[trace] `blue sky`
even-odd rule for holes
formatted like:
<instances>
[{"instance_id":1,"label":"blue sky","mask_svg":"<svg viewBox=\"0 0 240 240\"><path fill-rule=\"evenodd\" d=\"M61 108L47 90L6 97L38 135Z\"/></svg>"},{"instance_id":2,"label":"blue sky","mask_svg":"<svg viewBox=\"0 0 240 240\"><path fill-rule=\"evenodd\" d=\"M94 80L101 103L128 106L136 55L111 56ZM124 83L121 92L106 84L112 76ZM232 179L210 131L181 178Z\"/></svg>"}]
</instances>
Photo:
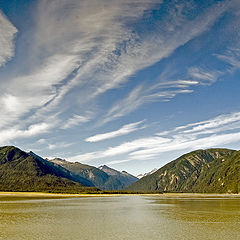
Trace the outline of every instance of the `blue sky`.
<instances>
[{"instance_id":1,"label":"blue sky","mask_svg":"<svg viewBox=\"0 0 240 240\"><path fill-rule=\"evenodd\" d=\"M240 67L240 2L236 0L217 1L211 0L207 1L121 0L13 0L0 2L0 102L0 145L15 145L27 151L31 150L44 157L59 157L96 166L104 164L119 170L126 170L133 174L143 173L159 167L184 153L200 148L223 147L240 149L240 93L240 83L239 79Z\"/></svg>"}]
</instances>

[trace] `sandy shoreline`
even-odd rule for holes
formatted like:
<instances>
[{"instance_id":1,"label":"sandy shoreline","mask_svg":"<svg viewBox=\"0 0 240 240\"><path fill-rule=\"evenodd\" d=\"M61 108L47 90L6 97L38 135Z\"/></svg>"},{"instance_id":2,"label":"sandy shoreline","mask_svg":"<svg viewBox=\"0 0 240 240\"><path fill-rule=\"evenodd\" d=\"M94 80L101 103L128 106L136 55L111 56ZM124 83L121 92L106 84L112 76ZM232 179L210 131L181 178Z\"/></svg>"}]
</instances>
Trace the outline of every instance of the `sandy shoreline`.
<instances>
[{"instance_id":1,"label":"sandy shoreline","mask_svg":"<svg viewBox=\"0 0 240 240\"><path fill-rule=\"evenodd\" d=\"M35 192L0 192L0 197L33 197L31 198L38 197L50 197L48 198L55 197L63 198L80 197L105 197L118 196L121 194L73 194L57 193L53 193Z\"/></svg>"},{"instance_id":2,"label":"sandy shoreline","mask_svg":"<svg viewBox=\"0 0 240 240\"><path fill-rule=\"evenodd\" d=\"M148 196L166 198L219 198L240 198L240 194L211 194L203 193L205 194L199 193L174 193L154 194L73 194L57 193L53 193L33 192L0 192L0 197L16 197L37 198L70 198L91 197L108 197L129 196L137 196L135 195L144 196Z\"/></svg>"}]
</instances>

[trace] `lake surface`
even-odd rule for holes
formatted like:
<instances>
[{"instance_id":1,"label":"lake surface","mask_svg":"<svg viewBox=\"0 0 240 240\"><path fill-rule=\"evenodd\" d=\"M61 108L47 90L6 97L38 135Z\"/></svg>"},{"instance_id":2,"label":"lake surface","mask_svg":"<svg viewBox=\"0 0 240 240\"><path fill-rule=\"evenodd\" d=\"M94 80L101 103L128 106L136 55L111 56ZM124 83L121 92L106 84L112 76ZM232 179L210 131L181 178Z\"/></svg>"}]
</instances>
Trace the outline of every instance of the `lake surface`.
<instances>
[{"instance_id":1,"label":"lake surface","mask_svg":"<svg viewBox=\"0 0 240 240\"><path fill-rule=\"evenodd\" d=\"M148 196L131 195L133 196L99 197L89 197L58 199L44 198L6 197L0 196L0 239L19 240L24 239L35 240L50 240L104 240L137 240L141 239L152 240L216 240L240 240L240 198L230 197L224 198L215 196L205 197Z\"/></svg>"}]
</instances>

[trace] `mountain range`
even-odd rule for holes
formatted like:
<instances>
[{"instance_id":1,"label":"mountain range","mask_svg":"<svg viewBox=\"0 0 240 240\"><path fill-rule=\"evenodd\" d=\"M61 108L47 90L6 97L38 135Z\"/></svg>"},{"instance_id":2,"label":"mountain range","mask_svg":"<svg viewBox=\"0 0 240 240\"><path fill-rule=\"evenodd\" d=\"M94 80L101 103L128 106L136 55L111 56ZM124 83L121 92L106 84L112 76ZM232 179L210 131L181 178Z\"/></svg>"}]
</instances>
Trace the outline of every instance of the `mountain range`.
<instances>
[{"instance_id":1,"label":"mountain range","mask_svg":"<svg viewBox=\"0 0 240 240\"><path fill-rule=\"evenodd\" d=\"M48 160L53 163L57 166L61 166L66 169L73 173L86 179L93 183L96 187L102 190L121 190L125 189L125 188L138 180L139 179L135 177L128 173L124 171L120 172L105 165L101 166L98 168L88 165L77 162L69 162L65 160L58 158L54 158L56 159Z\"/></svg>"},{"instance_id":2,"label":"mountain range","mask_svg":"<svg viewBox=\"0 0 240 240\"><path fill-rule=\"evenodd\" d=\"M52 160L44 159L31 151L28 153L21 150L13 146L0 147L0 191L27 191L60 192L74 193L85 192L91 192L101 190L121 190L138 180L137 178L124 171L120 172L104 165L98 168L77 162L73 163L57 158Z\"/></svg>"},{"instance_id":3,"label":"mountain range","mask_svg":"<svg viewBox=\"0 0 240 240\"><path fill-rule=\"evenodd\" d=\"M240 151L216 148L217 149L198 150L185 154L157 170L155 168L152 173L148 173L140 179L133 176L125 171L120 172L105 165L98 168L77 162L71 162L58 158L50 160L44 159L32 152L27 153L13 146L0 147L0 191L28 191L49 192L82 193L98 192L101 190L122 190L130 192L169 192L210 193L240 193Z\"/></svg>"},{"instance_id":4,"label":"mountain range","mask_svg":"<svg viewBox=\"0 0 240 240\"><path fill-rule=\"evenodd\" d=\"M207 150L199 150L186 154L167 164L152 174L144 177L127 188L128 191L151 192L181 192L204 193L240 193L240 151L225 149L209 149Z\"/></svg>"}]
</instances>

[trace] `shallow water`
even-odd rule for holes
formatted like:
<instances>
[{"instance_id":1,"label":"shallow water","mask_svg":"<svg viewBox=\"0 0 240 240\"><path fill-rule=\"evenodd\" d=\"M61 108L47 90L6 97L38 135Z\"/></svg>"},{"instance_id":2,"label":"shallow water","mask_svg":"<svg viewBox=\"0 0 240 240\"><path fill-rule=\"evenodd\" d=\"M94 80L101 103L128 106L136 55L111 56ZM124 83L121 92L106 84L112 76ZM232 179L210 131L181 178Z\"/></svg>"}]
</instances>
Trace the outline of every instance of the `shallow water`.
<instances>
[{"instance_id":1,"label":"shallow water","mask_svg":"<svg viewBox=\"0 0 240 240\"><path fill-rule=\"evenodd\" d=\"M117 240L129 239L174 240L204 240L236 240L240 239L240 198L196 197L186 197L144 196L132 195L134 196L100 197L86 197L61 199L41 198L31 199L22 197L20 198L0 198L0 239L8 239L12 240L31 239L46 240L44 239L65 240L77 239L86 240L108 240L112 239Z\"/></svg>"}]
</instances>

